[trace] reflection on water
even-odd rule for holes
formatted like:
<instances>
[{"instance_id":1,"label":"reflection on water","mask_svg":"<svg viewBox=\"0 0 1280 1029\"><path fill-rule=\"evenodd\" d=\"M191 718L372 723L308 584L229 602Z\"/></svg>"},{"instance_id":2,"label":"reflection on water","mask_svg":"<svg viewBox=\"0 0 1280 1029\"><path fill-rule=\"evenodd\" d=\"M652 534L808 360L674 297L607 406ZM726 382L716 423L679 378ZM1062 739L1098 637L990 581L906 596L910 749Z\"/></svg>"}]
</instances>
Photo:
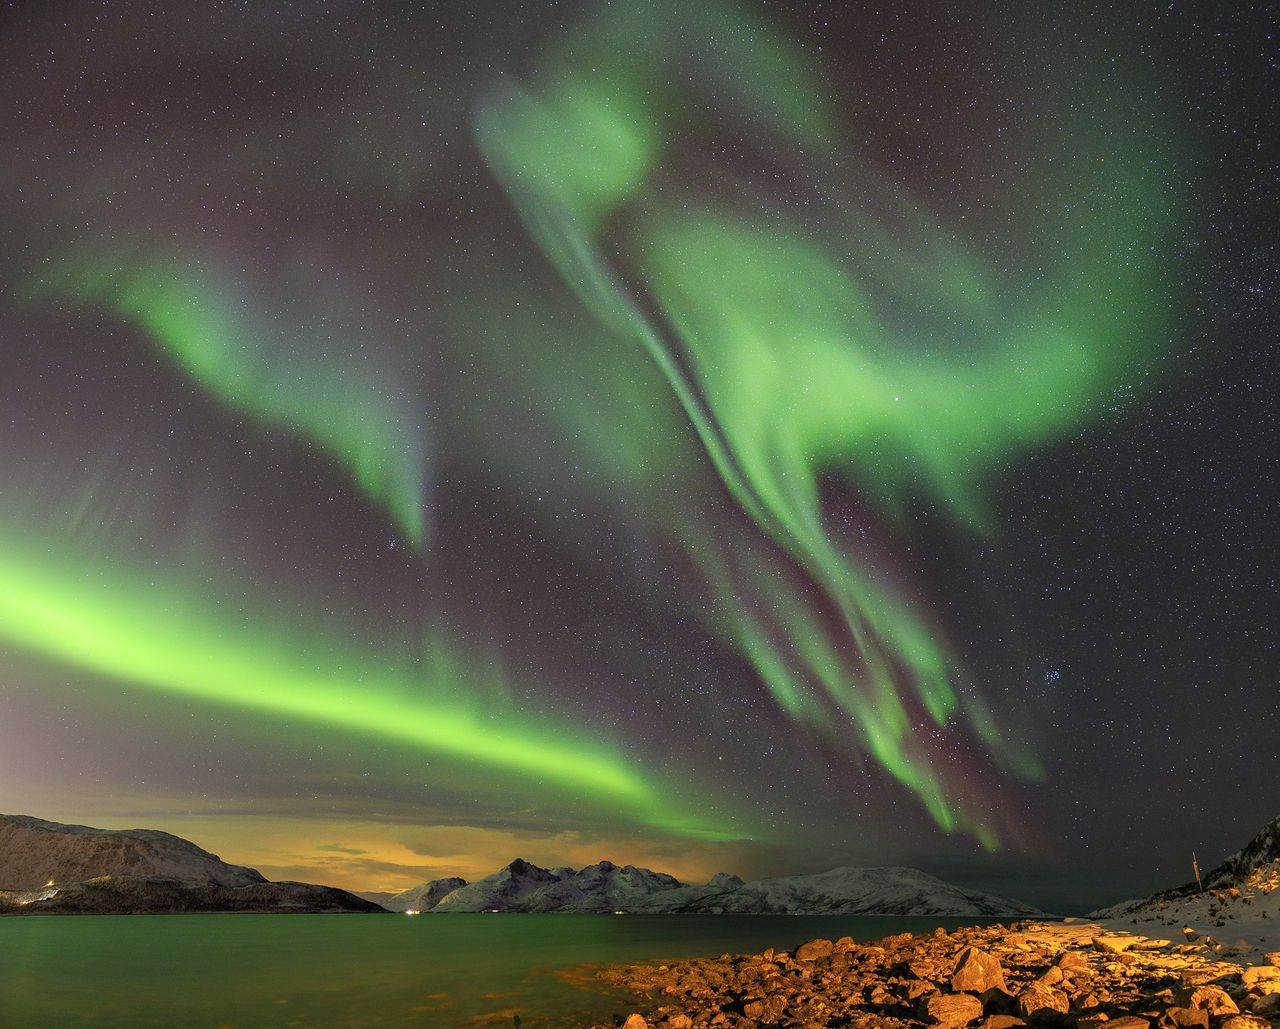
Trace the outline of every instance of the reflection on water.
<instances>
[{"instance_id":1,"label":"reflection on water","mask_svg":"<svg viewBox=\"0 0 1280 1029\"><path fill-rule=\"evenodd\" d=\"M974 924L983 920L852 916L686 916L510 915L360 916L186 915L0 918L0 1029L89 1026L104 1027L415 1026L437 1029L520 1026L525 1029L577 1026L637 1007L632 999L603 989L593 976L598 965L791 947L810 938L850 935L861 942L892 933Z\"/></svg>"}]
</instances>

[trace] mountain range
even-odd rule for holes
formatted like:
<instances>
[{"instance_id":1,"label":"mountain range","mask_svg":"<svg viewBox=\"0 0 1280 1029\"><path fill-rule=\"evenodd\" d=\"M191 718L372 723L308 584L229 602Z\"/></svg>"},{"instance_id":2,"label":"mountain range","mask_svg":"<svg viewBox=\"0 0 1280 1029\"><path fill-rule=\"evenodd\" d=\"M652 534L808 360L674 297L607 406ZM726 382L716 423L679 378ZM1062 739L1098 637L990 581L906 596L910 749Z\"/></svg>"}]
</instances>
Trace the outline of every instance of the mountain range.
<instances>
[{"instance_id":1,"label":"mountain range","mask_svg":"<svg viewBox=\"0 0 1280 1029\"><path fill-rule=\"evenodd\" d=\"M271 882L252 868L228 864L189 841L162 831L147 829L110 830L51 822L28 816L0 814L0 913L21 914L242 912L382 912L381 906L342 890L307 883Z\"/></svg>"},{"instance_id":2,"label":"mountain range","mask_svg":"<svg viewBox=\"0 0 1280 1029\"><path fill-rule=\"evenodd\" d=\"M435 880L412 888L382 903L391 910L439 913L508 912L535 913L549 912L584 913L622 911L630 913L865 914L944 916L1039 916L1044 913L1022 902L953 886L917 869L901 867L856 868L844 867L817 874L770 878L747 882L735 875L721 872L703 885L684 884L669 874L603 861L580 868L545 869L519 858L493 874L470 884L458 878Z\"/></svg>"}]
</instances>

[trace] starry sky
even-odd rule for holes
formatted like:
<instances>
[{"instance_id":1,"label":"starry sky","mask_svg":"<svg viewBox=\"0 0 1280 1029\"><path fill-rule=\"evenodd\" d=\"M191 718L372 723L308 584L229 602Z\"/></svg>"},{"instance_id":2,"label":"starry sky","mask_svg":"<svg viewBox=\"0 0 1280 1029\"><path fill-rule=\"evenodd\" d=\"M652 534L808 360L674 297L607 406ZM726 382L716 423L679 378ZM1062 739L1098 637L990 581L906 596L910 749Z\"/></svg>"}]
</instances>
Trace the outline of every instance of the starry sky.
<instances>
[{"instance_id":1,"label":"starry sky","mask_svg":"<svg viewBox=\"0 0 1280 1029\"><path fill-rule=\"evenodd\" d=\"M698 881L723 868L749 877L859 864L910 863L955 881L1073 912L1184 879L1191 849L1212 862L1276 815L1280 728L1277 684L1277 161L1268 151L1280 46L1260 7L1179 4L683 3L94 3L9 3L0 22L0 810L111 827L163 827L272 876L391 891L449 873L478 877L518 855L540 863L637 862Z\"/></svg>"}]
</instances>

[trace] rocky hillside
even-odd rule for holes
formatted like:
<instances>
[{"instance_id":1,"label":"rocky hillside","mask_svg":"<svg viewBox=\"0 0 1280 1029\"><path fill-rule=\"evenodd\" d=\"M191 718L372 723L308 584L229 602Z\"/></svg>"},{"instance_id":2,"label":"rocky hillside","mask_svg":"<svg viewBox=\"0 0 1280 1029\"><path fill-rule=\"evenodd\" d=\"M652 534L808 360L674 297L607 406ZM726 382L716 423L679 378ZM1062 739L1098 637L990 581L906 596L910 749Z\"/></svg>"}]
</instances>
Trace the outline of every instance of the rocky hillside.
<instances>
[{"instance_id":1,"label":"rocky hillside","mask_svg":"<svg viewBox=\"0 0 1280 1029\"><path fill-rule=\"evenodd\" d=\"M0 815L0 889L27 890L43 887L47 883L81 881L102 876L150 876L235 887L264 882L265 878L253 869L228 864L189 841L162 831L145 829L107 830L51 822L27 816Z\"/></svg>"},{"instance_id":2,"label":"rocky hillside","mask_svg":"<svg viewBox=\"0 0 1280 1029\"><path fill-rule=\"evenodd\" d=\"M771 878L749 882L722 872L703 885L686 885L666 873L604 861L578 869L546 869L519 859L493 874L469 885L458 879L437 880L406 891L386 906L396 909L454 913L495 911L518 912L739 913L945 915L974 917L1041 914L1037 910L1019 902L955 887L913 868L841 868L815 875Z\"/></svg>"},{"instance_id":3,"label":"rocky hillside","mask_svg":"<svg viewBox=\"0 0 1280 1029\"><path fill-rule=\"evenodd\" d=\"M187 840L154 829L108 830L50 822L27 816L0 816L0 914L61 914L235 912L378 912L383 908L339 889L302 883L268 881L254 869L228 864Z\"/></svg>"},{"instance_id":4,"label":"rocky hillside","mask_svg":"<svg viewBox=\"0 0 1280 1029\"><path fill-rule=\"evenodd\" d=\"M1154 927L1187 928L1192 934L1215 937L1230 943L1242 941L1256 947L1280 946L1280 817L1270 823L1247 844L1202 877L1203 888L1192 881L1145 898L1126 901L1095 912L1090 917L1149 932Z\"/></svg>"}]
</instances>

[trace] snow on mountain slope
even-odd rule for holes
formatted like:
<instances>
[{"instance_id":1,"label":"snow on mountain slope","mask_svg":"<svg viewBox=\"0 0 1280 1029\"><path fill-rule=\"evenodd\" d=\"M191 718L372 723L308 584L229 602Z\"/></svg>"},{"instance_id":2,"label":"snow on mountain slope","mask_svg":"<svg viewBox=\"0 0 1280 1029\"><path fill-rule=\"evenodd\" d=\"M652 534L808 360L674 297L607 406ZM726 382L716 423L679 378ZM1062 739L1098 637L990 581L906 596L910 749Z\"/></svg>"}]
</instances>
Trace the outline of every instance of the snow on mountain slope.
<instances>
[{"instance_id":1,"label":"snow on mountain slope","mask_svg":"<svg viewBox=\"0 0 1280 1029\"><path fill-rule=\"evenodd\" d=\"M563 873L571 870L547 870L521 859L517 859L491 875L450 892L431 910L439 912L471 912L524 910L523 903L526 897L548 884L561 881Z\"/></svg>"},{"instance_id":2,"label":"snow on mountain slope","mask_svg":"<svg viewBox=\"0 0 1280 1029\"><path fill-rule=\"evenodd\" d=\"M1202 877L1203 889L1193 881L1140 899L1125 901L1094 912L1090 916L1116 929L1126 929L1148 935L1186 928L1227 945L1242 943L1266 951L1280 949L1280 821L1277 817L1242 848Z\"/></svg>"},{"instance_id":3,"label":"snow on mountain slope","mask_svg":"<svg viewBox=\"0 0 1280 1029\"><path fill-rule=\"evenodd\" d=\"M1037 915L1043 913L1023 903L979 892L960 889L919 870L905 867L855 868L844 867L813 875L771 878L750 882L731 892L702 901L688 910L754 913L829 914L958 915L962 916Z\"/></svg>"},{"instance_id":4,"label":"snow on mountain slope","mask_svg":"<svg viewBox=\"0 0 1280 1029\"><path fill-rule=\"evenodd\" d=\"M378 902L389 910L396 911L425 911L433 909L449 894L468 885L467 881L459 877L448 877L435 880L416 886Z\"/></svg>"}]
</instances>

